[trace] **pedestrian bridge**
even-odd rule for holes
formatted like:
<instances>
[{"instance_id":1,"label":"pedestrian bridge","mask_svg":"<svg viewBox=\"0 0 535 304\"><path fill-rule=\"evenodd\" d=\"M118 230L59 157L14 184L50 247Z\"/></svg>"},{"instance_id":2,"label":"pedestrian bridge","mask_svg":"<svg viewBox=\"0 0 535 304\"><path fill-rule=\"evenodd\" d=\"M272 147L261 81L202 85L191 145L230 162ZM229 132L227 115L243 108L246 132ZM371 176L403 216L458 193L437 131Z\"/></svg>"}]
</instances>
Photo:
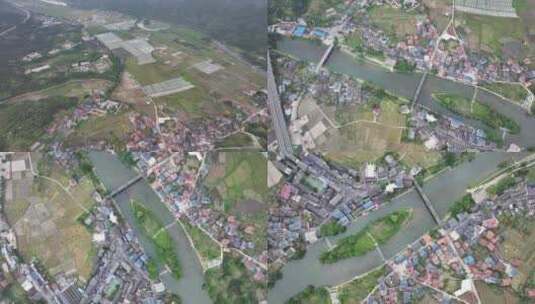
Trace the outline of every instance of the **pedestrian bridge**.
<instances>
[{"instance_id":1,"label":"pedestrian bridge","mask_svg":"<svg viewBox=\"0 0 535 304\"><path fill-rule=\"evenodd\" d=\"M426 71L422 76L419 83L412 100L411 107L411 109L413 109L417 102L421 93L421 91L425 82L427 78L428 73Z\"/></svg>"},{"instance_id":2,"label":"pedestrian bridge","mask_svg":"<svg viewBox=\"0 0 535 304\"><path fill-rule=\"evenodd\" d=\"M144 177L140 174L138 175L127 182L121 186L117 188L109 194L106 198L112 198L124 191L131 186L143 178Z\"/></svg>"},{"instance_id":3,"label":"pedestrian bridge","mask_svg":"<svg viewBox=\"0 0 535 304\"><path fill-rule=\"evenodd\" d=\"M417 181L414 181L414 185L417 192L422 199L426 207L429 211L435 222L439 225L441 225L442 221L440 217L434 208L430 200L424 192L420 185L419 185Z\"/></svg>"},{"instance_id":4,"label":"pedestrian bridge","mask_svg":"<svg viewBox=\"0 0 535 304\"><path fill-rule=\"evenodd\" d=\"M326 62L328 59L334 48L334 43L330 45L323 55L320 61L316 67L316 68L315 72L318 73L322 67Z\"/></svg>"}]
</instances>

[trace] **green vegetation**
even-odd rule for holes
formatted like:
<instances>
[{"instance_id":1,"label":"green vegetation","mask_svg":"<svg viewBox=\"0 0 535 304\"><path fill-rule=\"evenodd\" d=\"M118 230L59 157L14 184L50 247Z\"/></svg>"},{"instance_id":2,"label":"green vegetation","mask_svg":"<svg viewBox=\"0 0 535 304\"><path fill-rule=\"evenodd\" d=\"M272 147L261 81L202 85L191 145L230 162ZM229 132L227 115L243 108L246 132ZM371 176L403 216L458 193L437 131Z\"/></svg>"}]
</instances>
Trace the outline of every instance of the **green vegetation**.
<instances>
[{"instance_id":1,"label":"green vegetation","mask_svg":"<svg viewBox=\"0 0 535 304\"><path fill-rule=\"evenodd\" d=\"M237 206L237 203L245 199L251 199L262 200L267 193L267 162L262 153L258 152L238 151L240 152L222 152L214 154L218 162L209 173L206 185L211 189L217 189L218 195L223 201L226 212L232 212L233 207Z\"/></svg>"},{"instance_id":2,"label":"green vegetation","mask_svg":"<svg viewBox=\"0 0 535 304\"><path fill-rule=\"evenodd\" d=\"M355 234L344 238L338 241L336 245L332 250L322 253L319 260L323 263L330 264L347 258L361 256L375 249L376 245L384 244L398 232L400 231L402 225L408 221L411 216L412 212L410 209L403 209L392 213L371 223Z\"/></svg>"},{"instance_id":3,"label":"green vegetation","mask_svg":"<svg viewBox=\"0 0 535 304\"><path fill-rule=\"evenodd\" d=\"M256 295L257 289L264 287L256 284L239 258L229 255L225 255L221 268L211 268L205 272L205 283L204 287L207 291L214 303L229 304L239 303L250 304L258 302Z\"/></svg>"},{"instance_id":4,"label":"green vegetation","mask_svg":"<svg viewBox=\"0 0 535 304\"><path fill-rule=\"evenodd\" d=\"M0 104L0 143L4 142L4 146L0 146L0 150L5 151L26 151L36 141L42 139L45 132L46 127L52 123L56 115L63 111L70 109L76 105L77 100L73 98L59 97L54 97L36 101L29 101L8 103Z\"/></svg>"},{"instance_id":5,"label":"green vegetation","mask_svg":"<svg viewBox=\"0 0 535 304\"><path fill-rule=\"evenodd\" d=\"M328 17L325 11L330 8L339 6L343 4L343 0L310 0L310 4L308 5L308 9L305 15L303 16L309 25L321 27L330 25L330 24L334 19L334 17Z\"/></svg>"},{"instance_id":6,"label":"green vegetation","mask_svg":"<svg viewBox=\"0 0 535 304\"><path fill-rule=\"evenodd\" d=\"M323 224L320 228L320 235L321 237L332 236L337 235L346 231L346 226L344 226L335 221L330 221L330 222Z\"/></svg>"},{"instance_id":7,"label":"green vegetation","mask_svg":"<svg viewBox=\"0 0 535 304\"><path fill-rule=\"evenodd\" d=\"M326 288L320 287L308 286L307 288L287 301L286 304L331 304L329 293Z\"/></svg>"},{"instance_id":8,"label":"green vegetation","mask_svg":"<svg viewBox=\"0 0 535 304\"><path fill-rule=\"evenodd\" d=\"M394 66L394 70L401 72L413 72L416 68L416 64L408 62L407 60L403 59L399 59Z\"/></svg>"},{"instance_id":9,"label":"green vegetation","mask_svg":"<svg viewBox=\"0 0 535 304\"><path fill-rule=\"evenodd\" d=\"M475 203L472 198L470 194L466 194L468 195L463 196L460 200L456 201L452 207L450 207L450 212L453 217L455 217L459 214L465 212L470 212Z\"/></svg>"},{"instance_id":10,"label":"green vegetation","mask_svg":"<svg viewBox=\"0 0 535 304\"><path fill-rule=\"evenodd\" d=\"M364 276L354 280L346 285L344 285L339 293L339 299L342 304L358 304L362 302L373 289L377 284L378 279L386 275L387 273L386 267L383 266L379 269L373 271Z\"/></svg>"},{"instance_id":11,"label":"green vegetation","mask_svg":"<svg viewBox=\"0 0 535 304\"><path fill-rule=\"evenodd\" d=\"M488 193L494 195L498 195L498 196L502 194L508 189L516 185L516 179L512 176L508 176L501 179L495 184L489 187L487 190Z\"/></svg>"},{"instance_id":12,"label":"green vegetation","mask_svg":"<svg viewBox=\"0 0 535 304\"><path fill-rule=\"evenodd\" d=\"M478 51L492 52L492 54L499 57L503 56L503 41L513 41L522 42L526 35L525 28L522 18L507 18L477 15L473 14L461 13L456 15L456 19L457 29L461 35L467 35L467 43L472 46Z\"/></svg>"},{"instance_id":13,"label":"green vegetation","mask_svg":"<svg viewBox=\"0 0 535 304\"><path fill-rule=\"evenodd\" d=\"M529 10L529 5L527 0L512 0L512 5L515 9L517 13L518 14L527 10L528 8Z\"/></svg>"},{"instance_id":14,"label":"green vegetation","mask_svg":"<svg viewBox=\"0 0 535 304\"><path fill-rule=\"evenodd\" d=\"M520 126L513 120L496 111L489 106L478 101L473 102L468 99L458 95L445 93L441 93L437 94L433 94L433 98L442 106L459 115L480 121L489 128L485 131L497 130L501 128L507 128L512 134L516 134L520 132Z\"/></svg>"},{"instance_id":15,"label":"green vegetation","mask_svg":"<svg viewBox=\"0 0 535 304\"><path fill-rule=\"evenodd\" d=\"M118 153L118 157L121 162L125 165L129 167L133 167L135 166L137 162L134 158L132 153L129 151L119 151Z\"/></svg>"},{"instance_id":16,"label":"green vegetation","mask_svg":"<svg viewBox=\"0 0 535 304\"><path fill-rule=\"evenodd\" d=\"M521 84L517 83L506 83L494 82L492 83L486 83L482 84L483 87L488 89L502 96L515 102L521 103L527 98L528 92Z\"/></svg>"},{"instance_id":17,"label":"green vegetation","mask_svg":"<svg viewBox=\"0 0 535 304\"><path fill-rule=\"evenodd\" d=\"M227 137L226 137L222 140L216 143L216 147L219 148L243 147L249 147L253 146L253 142L251 138L248 134L246 134L239 132L241 133L236 133Z\"/></svg>"},{"instance_id":18,"label":"green vegetation","mask_svg":"<svg viewBox=\"0 0 535 304\"><path fill-rule=\"evenodd\" d=\"M185 221L183 223L188 233L192 239L195 245L195 247L203 258L209 260L220 258L221 250L218 244L213 240L205 233L197 227L192 225Z\"/></svg>"},{"instance_id":19,"label":"green vegetation","mask_svg":"<svg viewBox=\"0 0 535 304\"><path fill-rule=\"evenodd\" d=\"M372 23L388 35L392 42L396 42L405 37L405 35L415 33L418 14L387 5L382 5L380 6L372 6L367 13Z\"/></svg>"},{"instance_id":20,"label":"green vegetation","mask_svg":"<svg viewBox=\"0 0 535 304\"><path fill-rule=\"evenodd\" d=\"M146 264L147 271L151 280L156 280L159 276L158 266L156 262L152 259L149 258L149 259Z\"/></svg>"},{"instance_id":21,"label":"green vegetation","mask_svg":"<svg viewBox=\"0 0 535 304\"><path fill-rule=\"evenodd\" d=\"M247 132L252 134L256 136L260 144L264 149L265 150L267 150L267 136L269 129L269 128L266 124L260 123L247 123L245 127Z\"/></svg>"},{"instance_id":22,"label":"green vegetation","mask_svg":"<svg viewBox=\"0 0 535 304\"><path fill-rule=\"evenodd\" d=\"M164 264L168 266L176 280L180 278L182 272L180 263L173 246L173 241L170 235L155 215L151 211L140 204L132 201L131 205L136 221L142 230L145 236L151 240L156 250L156 255L153 259L160 267Z\"/></svg>"},{"instance_id":23,"label":"green vegetation","mask_svg":"<svg viewBox=\"0 0 535 304\"><path fill-rule=\"evenodd\" d=\"M7 301L8 303L27 304L31 303L29 299L27 298L26 293L19 283L15 281L12 282L14 283L12 283L5 288L1 290L0 291L0 299Z\"/></svg>"},{"instance_id":24,"label":"green vegetation","mask_svg":"<svg viewBox=\"0 0 535 304\"><path fill-rule=\"evenodd\" d=\"M275 23L277 19L288 20L296 19L300 17L306 13L310 4L311 0L273 0L269 6L268 16L271 20L270 24Z\"/></svg>"}]
</instances>

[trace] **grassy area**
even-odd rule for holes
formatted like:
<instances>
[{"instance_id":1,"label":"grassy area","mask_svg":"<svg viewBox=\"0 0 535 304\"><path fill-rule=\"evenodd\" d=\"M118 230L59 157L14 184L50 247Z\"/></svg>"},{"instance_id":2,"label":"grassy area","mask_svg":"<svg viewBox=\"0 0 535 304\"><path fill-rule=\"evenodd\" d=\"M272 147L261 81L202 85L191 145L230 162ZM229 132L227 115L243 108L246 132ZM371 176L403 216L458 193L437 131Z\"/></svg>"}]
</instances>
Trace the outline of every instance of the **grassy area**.
<instances>
[{"instance_id":1,"label":"grassy area","mask_svg":"<svg viewBox=\"0 0 535 304\"><path fill-rule=\"evenodd\" d=\"M70 109L76 105L77 100L73 98L57 97L53 97L38 101L32 101L5 103L0 105L0 143L5 143L0 148L3 151L26 151L36 140L42 140L46 127L53 122L55 116L61 112Z\"/></svg>"},{"instance_id":2,"label":"grassy area","mask_svg":"<svg viewBox=\"0 0 535 304\"><path fill-rule=\"evenodd\" d=\"M332 250L322 253L319 260L323 263L330 264L352 257L361 256L375 249L376 244L384 244L398 232L399 232L403 224L407 222L410 218L412 213L410 209L402 209L375 221L368 225L359 232L353 235L343 238L337 242L336 246Z\"/></svg>"},{"instance_id":3,"label":"grassy area","mask_svg":"<svg viewBox=\"0 0 535 304\"><path fill-rule=\"evenodd\" d=\"M329 293L326 288L320 287L308 286L307 288L287 301L286 304L331 304Z\"/></svg>"},{"instance_id":4,"label":"grassy area","mask_svg":"<svg viewBox=\"0 0 535 304\"><path fill-rule=\"evenodd\" d=\"M413 12L409 12L399 8L395 8L389 5L382 5L380 6L373 6L368 11L368 15L372 23L382 30L395 42L401 40L407 35L416 33L416 26L418 15Z\"/></svg>"},{"instance_id":5,"label":"grassy area","mask_svg":"<svg viewBox=\"0 0 535 304\"><path fill-rule=\"evenodd\" d=\"M452 111L453 112L462 116L480 121L489 128L495 130L501 128L507 128L511 133L516 134L520 132L520 126L513 120L496 111L489 106L478 101L473 101L458 95L446 93L440 93L438 94L433 94L433 98L442 106Z\"/></svg>"},{"instance_id":6,"label":"grassy area","mask_svg":"<svg viewBox=\"0 0 535 304\"><path fill-rule=\"evenodd\" d=\"M522 42L525 38L526 34L522 19L518 18L506 18L486 16L463 13L458 13L455 18L457 28L462 35L466 34L469 47L477 51L482 51L490 53L496 56L503 56L503 41L511 41Z\"/></svg>"},{"instance_id":7,"label":"grassy area","mask_svg":"<svg viewBox=\"0 0 535 304\"><path fill-rule=\"evenodd\" d=\"M267 161L263 154L259 152L237 151L239 152L221 152L214 155L217 159L215 164L208 174L206 184L211 189L215 189L224 203L225 211L231 213L237 213L234 208L238 206L238 202L249 199L254 199L262 201L268 190L266 185L267 175Z\"/></svg>"},{"instance_id":8,"label":"grassy area","mask_svg":"<svg viewBox=\"0 0 535 304\"><path fill-rule=\"evenodd\" d=\"M304 17L308 24L315 26L326 26L330 24L333 18L328 18L325 13L326 10L332 7L340 6L343 2L343 0L308 0L308 9Z\"/></svg>"},{"instance_id":9,"label":"grassy area","mask_svg":"<svg viewBox=\"0 0 535 304\"><path fill-rule=\"evenodd\" d=\"M535 232L535 223L530 217L522 215L510 215L504 214L499 218L500 222L500 235L504 237L499 249L501 256L507 261L511 261L515 260L519 262L517 269L518 273L513 279L511 288L515 291L517 295L525 295L526 290L535 287L535 238L533 237Z\"/></svg>"},{"instance_id":10,"label":"grassy area","mask_svg":"<svg viewBox=\"0 0 535 304\"><path fill-rule=\"evenodd\" d=\"M323 224L320 228L320 235L321 237L332 236L337 235L346 231L347 229L345 226L341 225L334 221L330 221L330 222Z\"/></svg>"},{"instance_id":11,"label":"grassy area","mask_svg":"<svg viewBox=\"0 0 535 304\"><path fill-rule=\"evenodd\" d=\"M131 201L131 206L136 220L146 237L151 240L156 250L156 256L152 259L160 266L167 265L176 279L181 278L182 272L180 262L173 247L173 241L168 231L164 227L157 217L148 209L143 206L139 203Z\"/></svg>"},{"instance_id":12,"label":"grassy area","mask_svg":"<svg viewBox=\"0 0 535 304\"><path fill-rule=\"evenodd\" d=\"M92 117L80 123L75 129L65 140L65 145L71 147L82 146L103 141L113 145L116 150L122 150L127 135L131 132L133 127L128 118L128 113L126 112L116 114L110 114L100 117Z\"/></svg>"},{"instance_id":13,"label":"grassy area","mask_svg":"<svg viewBox=\"0 0 535 304\"><path fill-rule=\"evenodd\" d=\"M248 134L245 134L240 132L227 137L217 143L216 142L216 147L219 148L240 147L250 147L254 145L254 144L251 138Z\"/></svg>"},{"instance_id":14,"label":"grassy area","mask_svg":"<svg viewBox=\"0 0 535 304\"><path fill-rule=\"evenodd\" d=\"M524 101L528 97L528 92L521 84L515 83L503 83L496 82L492 83L484 83L482 86L506 98L515 102L520 103Z\"/></svg>"},{"instance_id":15,"label":"grassy area","mask_svg":"<svg viewBox=\"0 0 535 304\"><path fill-rule=\"evenodd\" d=\"M225 255L222 267L218 268L213 268L206 271L205 276L205 287L214 303L226 304L243 303L256 303L258 302L256 294L261 286L256 284L239 258L229 255Z\"/></svg>"},{"instance_id":16,"label":"grassy area","mask_svg":"<svg viewBox=\"0 0 535 304\"><path fill-rule=\"evenodd\" d=\"M516 180L513 176L508 176L501 179L495 184L487 188L487 192L492 195L499 195L503 194L506 190L516 185Z\"/></svg>"},{"instance_id":17,"label":"grassy area","mask_svg":"<svg viewBox=\"0 0 535 304\"><path fill-rule=\"evenodd\" d=\"M376 160L382 156L385 151L393 151L404 156L404 162L410 165L418 165L424 168L434 165L440 158L440 153L432 151L427 151L423 145L418 143L406 142L402 140L407 117L400 113L400 108L405 102L382 91L377 91L374 98L366 104L357 106L339 106L333 109L321 107L327 114L342 127L338 129L329 129L325 134L325 141L320 143L317 148L317 152L324 154L329 160L354 168L359 168L363 163ZM373 112L374 107L380 111L375 119Z\"/></svg>"},{"instance_id":18,"label":"grassy area","mask_svg":"<svg viewBox=\"0 0 535 304\"><path fill-rule=\"evenodd\" d=\"M267 221L266 202L269 190L267 187L267 160L261 152L247 151L242 150L234 152L222 152L212 153L210 160L213 164L211 166L204 183L208 190L211 194L214 202L214 207L220 210L226 214L236 216L242 224L246 225L249 231L245 236L249 240L255 243L255 253L258 253L266 248L266 244L265 240L267 232L265 222Z\"/></svg>"},{"instance_id":19,"label":"grassy area","mask_svg":"<svg viewBox=\"0 0 535 304\"><path fill-rule=\"evenodd\" d=\"M199 252L200 255L207 261L219 258L221 253L221 250L219 245L207 235L202 231L198 228L186 222L182 222L186 228L188 233L192 239L195 245L195 247Z\"/></svg>"},{"instance_id":20,"label":"grassy area","mask_svg":"<svg viewBox=\"0 0 535 304\"><path fill-rule=\"evenodd\" d=\"M164 64L158 62L149 64L142 65L138 65L136 59L130 56L126 61L125 69L142 85L147 85L157 83L181 76L180 70L172 67L168 65Z\"/></svg>"},{"instance_id":21,"label":"grassy area","mask_svg":"<svg viewBox=\"0 0 535 304\"><path fill-rule=\"evenodd\" d=\"M339 292L339 299L342 304L357 304L361 303L374 288L378 283L378 279L386 275L387 273L386 267L382 267L382 268L375 270L360 278L354 280L347 284L343 286Z\"/></svg>"}]
</instances>

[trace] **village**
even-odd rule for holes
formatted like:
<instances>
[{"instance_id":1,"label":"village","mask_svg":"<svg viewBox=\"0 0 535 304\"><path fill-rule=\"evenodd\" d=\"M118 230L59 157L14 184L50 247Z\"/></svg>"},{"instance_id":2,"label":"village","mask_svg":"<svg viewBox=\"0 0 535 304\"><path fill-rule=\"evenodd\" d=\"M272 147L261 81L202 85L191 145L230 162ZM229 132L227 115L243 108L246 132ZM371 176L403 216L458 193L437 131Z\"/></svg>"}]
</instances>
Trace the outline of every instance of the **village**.
<instances>
[{"instance_id":1,"label":"village","mask_svg":"<svg viewBox=\"0 0 535 304\"><path fill-rule=\"evenodd\" d=\"M123 222L118 220L118 215L111 201L105 200L99 192L94 191L91 200L95 201L95 206L90 213L84 213L78 224L92 232L92 239L98 260L94 273L86 287L80 282L76 273L62 272L52 276L39 260L23 261L17 245L22 241L17 238L18 231L10 225L5 215L6 210L14 202L8 201L3 202L1 221L2 269L0 285L4 288L11 288L14 297L23 297L35 302L44 301L50 303L88 303L96 301L103 303L113 303L117 301L147 301L153 303L160 303L166 298L165 288L161 282L148 280L147 267L148 260L131 228ZM2 153L0 160L2 191L3 195L12 196L8 193L21 191L24 189L12 189L26 179L32 180L40 177L32 175L29 153ZM72 179L71 184L79 183Z\"/></svg>"},{"instance_id":2,"label":"village","mask_svg":"<svg viewBox=\"0 0 535 304\"><path fill-rule=\"evenodd\" d=\"M535 78L535 70L530 69L531 63L529 57L519 62L512 58L500 59L495 56L471 50L452 22L449 22L443 30L437 28L437 24L428 17L418 18L414 29L402 37L393 37L382 28L378 28L365 14L372 8L391 8L410 14L424 6L420 1L381 1L346 1L338 6L329 8L319 26L309 25L303 17L293 20L284 20L270 26L269 31L295 39L307 39L320 41L325 45L335 45L345 52L392 70L429 72L439 77L465 83L485 85L496 82L513 83L520 83L527 89ZM533 101L533 93L525 89L523 100L518 100L529 112ZM445 10L443 18L451 18L452 13Z\"/></svg>"}]
</instances>

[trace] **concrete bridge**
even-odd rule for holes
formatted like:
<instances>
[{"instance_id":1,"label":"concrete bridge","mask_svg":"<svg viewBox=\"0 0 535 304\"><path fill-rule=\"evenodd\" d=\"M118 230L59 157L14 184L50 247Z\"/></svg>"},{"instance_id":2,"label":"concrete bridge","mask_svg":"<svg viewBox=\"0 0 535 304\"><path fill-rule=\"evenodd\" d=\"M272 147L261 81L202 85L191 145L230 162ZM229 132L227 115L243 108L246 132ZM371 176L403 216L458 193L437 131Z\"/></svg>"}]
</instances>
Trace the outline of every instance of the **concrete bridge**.
<instances>
[{"instance_id":1,"label":"concrete bridge","mask_svg":"<svg viewBox=\"0 0 535 304\"><path fill-rule=\"evenodd\" d=\"M120 193L124 191L131 186L143 178L143 176L141 175L137 175L137 176L133 178L127 182L110 193L106 198L109 199L114 197Z\"/></svg>"},{"instance_id":2,"label":"concrete bridge","mask_svg":"<svg viewBox=\"0 0 535 304\"><path fill-rule=\"evenodd\" d=\"M415 108L414 107L416 104L421 93L422 88L427 78L428 73L426 71L422 76L421 78L418 86L413 97L411 105L411 110Z\"/></svg>"},{"instance_id":3,"label":"concrete bridge","mask_svg":"<svg viewBox=\"0 0 535 304\"><path fill-rule=\"evenodd\" d=\"M279 148L280 155L284 157L289 157L293 155L293 149L290 137L282 108L280 97L277 88L277 86L273 72L269 50L267 56L268 62L267 73L268 103L269 111L271 115L273 125Z\"/></svg>"},{"instance_id":4,"label":"concrete bridge","mask_svg":"<svg viewBox=\"0 0 535 304\"><path fill-rule=\"evenodd\" d=\"M316 68L315 72L318 73L322 67L326 62L331 54L334 48L334 43L330 45L323 55L320 61L317 65Z\"/></svg>"},{"instance_id":5,"label":"concrete bridge","mask_svg":"<svg viewBox=\"0 0 535 304\"><path fill-rule=\"evenodd\" d=\"M419 182L414 181L414 185L417 192L422 199L427 209L428 209L434 220L439 226L441 225L442 221L440 217L434 208L431 202L421 187L418 183Z\"/></svg>"}]
</instances>

